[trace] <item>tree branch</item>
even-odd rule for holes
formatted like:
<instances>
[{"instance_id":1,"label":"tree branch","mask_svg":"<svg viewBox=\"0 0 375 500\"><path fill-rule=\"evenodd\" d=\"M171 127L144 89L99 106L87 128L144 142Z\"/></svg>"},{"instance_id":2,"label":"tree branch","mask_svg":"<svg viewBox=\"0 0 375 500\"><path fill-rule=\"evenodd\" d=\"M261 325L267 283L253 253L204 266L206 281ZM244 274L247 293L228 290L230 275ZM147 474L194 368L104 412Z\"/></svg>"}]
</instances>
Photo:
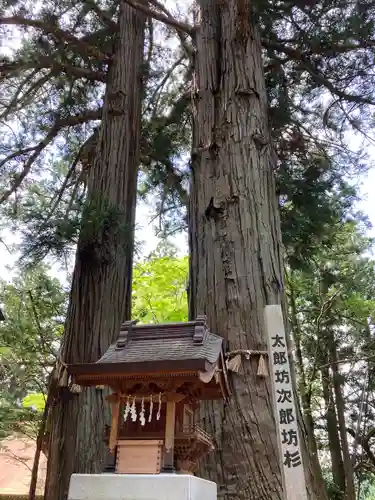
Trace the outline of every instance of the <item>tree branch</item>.
<instances>
[{"instance_id":1,"label":"tree branch","mask_svg":"<svg viewBox=\"0 0 375 500\"><path fill-rule=\"evenodd\" d=\"M356 432L352 429L350 428L346 428L347 433L351 435L354 438L358 440L358 443L362 446L366 453L369 459L375 467L375 456L370 447L368 435L364 437L362 436L357 436Z\"/></svg>"},{"instance_id":2,"label":"tree branch","mask_svg":"<svg viewBox=\"0 0 375 500\"><path fill-rule=\"evenodd\" d=\"M320 327L321 321L323 317L331 308L335 299L343 290L343 285L340 288L324 301L321 307L320 312L317 318L316 323L316 346L314 356L314 360L311 374L309 380L307 395L311 398L314 379L319 368L317 362L318 364L318 355L320 344ZM328 364L331 365L332 363Z\"/></svg>"},{"instance_id":3,"label":"tree branch","mask_svg":"<svg viewBox=\"0 0 375 500\"><path fill-rule=\"evenodd\" d=\"M145 5L140 3L135 0L125 0L126 3L136 9L142 12L148 16L153 18L161 22L170 27L175 29L179 32L182 32L192 36L194 31L192 26L188 24L179 22L173 17L169 14L161 13L154 10ZM159 3L151 2L155 8ZM167 10L163 8L164 13Z\"/></svg>"},{"instance_id":4,"label":"tree branch","mask_svg":"<svg viewBox=\"0 0 375 500\"><path fill-rule=\"evenodd\" d=\"M55 200L53 201L52 206L45 220L44 224L46 224L52 216L56 209L63 196L65 191L68 186L68 183L74 172L80 160L85 148L87 145L88 141L92 140L95 135L95 131L92 136L86 141L82 144L76 156L69 169L62 185L58 192Z\"/></svg>"},{"instance_id":5,"label":"tree branch","mask_svg":"<svg viewBox=\"0 0 375 500\"><path fill-rule=\"evenodd\" d=\"M0 25L15 25L32 27L53 35L57 40L68 43L77 48L83 57L91 56L101 60L106 60L108 57L97 49L83 40L60 28L56 24L49 23L36 19L30 19L19 16L14 16L12 17L8 17L0 18Z\"/></svg>"},{"instance_id":6,"label":"tree branch","mask_svg":"<svg viewBox=\"0 0 375 500\"><path fill-rule=\"evenodd\" d=\"M359 40L358 43L351 43L347 42L324 46L322 43L312 43L306 36L304 43L307 47L311 47L309 50L309 55L322 55L326 57L334 57L340 54L344 54L348 52L363 49L371 49L375 47L375 40ZM280 44L290 44L301 45L301 37L294 37L296 38L284 39L279 39L278 42ZM299 31L305 34L307 33L299 27ZM269 44L268 40L266 43Z\"/></svg>"},{"instance_id":7,"label":"tree branch","mask_svg":"<svg viewBox=\"0 0 375 500\"><path fill-rule=\"evenodd\" d=\"M10 103L5 106L5 110L0 116L1 119L7 119L10 113L15 112L20 109L20 106L27 106L27 100L31 95L31 100L38 91L42 88L45 83L47 83L51 75L51 72L44 76L40 78L29 87L23 94L21 98L19 97L23 91L25 86L36 76L39 70L35 70L28 76L22 81L16 90L14 95Z\"/></svg>"},{"instance_id":8,"label":"tree branch","mask_svg":"<svg viewBox=\"0 0 375 500\"><path fill-rule=\"evenodd\" d=\"M306 56L300 51L273 41L262 39L262 44L263 46L283 53L289 56L293 60L300 63L300 64L312 77L316 83L325 87L333 94L350 102L354 102L360 104L364 104L375 105L375 101L371 99L362 97L358 95L349 94L335 87L331 82L315 69Z\"/></svg>"},{"instance_id":9,"label":"tree branch","mask_svg":"<svg viewBox=\"0 0 375 500\"><path fill-rule=\"evenodd\" d=\"M347 363L356 363L360 361L368 361L374 359L375 359L375 355L369 355L367 356L359 356L350 358L342 359L336 361L332 361L328 363L318 366L317 369L320 369L334 365L342 364Z\"/></svg>"},{"instance_id":10,"label":"tree branch","mask_svg":"<svg viewBox=\"0 0 375 500\"><path fill-rule=\"evenodd\" d=\"M116 22L114 22L110 15L105 11L104 11L99 7L95 1L96 0L86 0L86 4L90 6L92 11L96 14L101 23L105 26L110 28L115 31L119 30L118 29L118 26Z\"/></svg>"},{"instance_id":11,"label":"tree branch","mask_svg":"<svg viewBox=\"0 0 375 500\"><path fill-rule=\"evenodd\" d=\"M150 99L150 103L154 103L156 99L157 102L154 106L156 109L158 100L157 95L163 88L169 79L176 68L184 61L185 57L183 56L176 60L166 73L164 77L161 81L156 87Z\"/></svg>"},{"instance_id":12,"label":"tree branch","mask_svg":"<svg viewBox=\"0 0 375 500\"><path fill-rule=\"evenodd\" d=\"M181 31L178 31L177 33L181 43L182 47L184 50L191 63L192 63L193 49L188 44L186 40L186 35L187 33ZM157 0L149 0L154 6L162 12L169 18L173 18L172 14L170 13L168 9ZM188 34L192 35L194 31L194 27L190 27L192 33L188 33Z\"/></svg>"},{"instance_id":13,"label":"tree branch","mask_svg":"<svg viewBox=\"0 0 375 500\"><path fill-rule=\"evenodd\" d=\"M27 292L29 296L31 304L32 313L34 317L35 324L36 324L39 335L44 352L48 352L51 356L52 355L56 360L58 356L58 353L53 350L53 347L48 345L44 336L43 328L42 328L38 312L34 298L31 290L28 290Z\"/></svg>"},{"instance_id":14,"label":"tree branch","mask_svg":"<svg viewBox=\"0 0 375 500\"><path fill-rule=\"evenodd\" d=\"M16 72L20 70L33 69L39 71L43 69L51 69L53 73L57 75L62 72L66 73L69 76L73 76L79 78L85 78L89 80L105 82L106 80L106 74L103 72L92 71L88 69L72 65L67 62L59 62L53 59L53 57L39 55L35 60L27 62L21 61L6 62L0 63L0 78L12 78L12 72Z\"/></svg>"},{"instance_id":15,"label":"tree branch","mask_svg":"<svg viewBox=\"0 0 375 500\"><path fill-rule=\"evenodd\" d=\"M27 153L33 151L33 153L24 165L22 172L16 176L16 177L10 188L3 193L0 197L0 205L3 203L16 191L30 171L33 164L43 151L55 138L61 129L82 124L94 120L99 120L101 117L102 109L90 110L82 115L68 117L67 119L58 119L53 126L45 138L35 146L16 151L4 159L0 163L0 168L10 160Z\"/></svg>"}]
</instances>

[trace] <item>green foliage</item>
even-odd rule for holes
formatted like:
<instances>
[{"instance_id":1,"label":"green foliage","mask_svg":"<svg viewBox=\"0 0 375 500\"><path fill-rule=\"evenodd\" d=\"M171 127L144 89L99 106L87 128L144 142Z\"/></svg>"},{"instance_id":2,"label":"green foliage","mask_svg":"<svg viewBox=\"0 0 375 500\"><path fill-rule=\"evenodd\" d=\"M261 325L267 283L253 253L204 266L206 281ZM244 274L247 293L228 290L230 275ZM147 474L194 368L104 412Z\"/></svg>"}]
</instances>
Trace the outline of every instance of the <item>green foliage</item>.
<instances>
[{"instance_id":1,"label":"green foliage","mask_svg":"<svg viewBox=\"0 0 375 500\"><path fill-rule=\"evenodd\" d=\"M24 397L22 402L22 406L26 408L30 408L37 412L43 412L45 405L46 400L45 398L45 394L41 393L31 393Z\"/></svg>"},{"instance_id":2,"label":"green foliage","mask_svg":"<svg viewBox=\"0 0 375 500\"><path fill-rule=\"evenodd\" d=\"M343 496L343 492L340 491L337 486L333 481L331 475L327 474L326 470L324 474L323 472L323 477L327 493L329 500L342 500Z\"/></svg>"},{"instance_id":3,"label":"green foliage","mask_svg":"<svg viewBox=\"0 0 375 500\"><path fill-rule=\"evenodd\" d=\"M360 484L359 494L358 496L359 500L375 500L375 481L374 477L368 477L368 474L363 477L360 476L361 481Z\"/></svg>"},{"instance_id":4,"label":"green foliage","mask_svg":"<svg viewBox=\"0 0 375 500\"><path fill-rule=\"evenodd\" d=\"M133 246L132 236L132 228L127 227L123 222L125 218L123 211L113 205L110 201L94 195L91 199L84 203L82 214L82 218L79 236L79 251L88 256L96 258L95 252L97 252L101 259L105 259L110 263L112 258L111 251L113 245L117 248L123 249L124 257L128 248Z\"/></svg>"},{"instance_id":5,"label":"green foliage","mask_svg":"<svg viewBox=\"0 0 375 500\"><path fill-rule=\"evenodd\" d=\"M297 161L293 162L288 158L284 167L280 166L277 179L279 187L282 234L283 242L287 251L288 264L294 268L300 268L306 266L322 245L330 246L330 228L337 223L346 219L356 198L356 191L342 180L342 173L333 165L328 157L318 157L305 152Z\"/></svg>"},{"instance_id":6,"label":"green foliage","mask_svg":"<svg viewBox=\"0 0 375 500\"><path fill-rule=\"evenodd\" d=\"M33 435L42 409L44 405L44 397L48 376L55 363L65 320L67 295L58 280L50 278L47 267L40 266L32 270L18 274L11 282L0 281L0 296L3 302L6 321L0 324L0 433L2 438L15 431L21 431Z\"/></svg>"},{"instance_id":7,"label":"green foliage","mask_svg":"<svg viewBox=\"0 0 375 500\"><path fill-rule=\"evenodd\" d=\"M187 295L186 291L188 268L188 257L179 258L175 256L164 256L152 255L145 261L136 264L133 273L133 310L132 317L139 320L143 323L151 323L174 322L186 321L188 316L187 303Z\"/></svg>"},{"instance_id":8,"label":"green foliage","mask_svg":"<svg viewBox=\"0 0 375 500\"><path fill-rule=\"evenodd\" d=\"M375 263L369 256L373 241L364 236L358 223L347 222L336 224L325 230L325 239L304 267L297 270L289 268L287 272L288 280L288 293L290 301L290 317L294 337L301 351L303 372L301 372L301 359L298 360L299 374L304 377L305 409L307 403L312 413L315 426L315 433L319 450L325 457L329 452L327 430L327 402L322 391L323 378L328 382L336 406L337 402L333 386L334 380L332 366L338 366L342 394L344 399L344 411L350 449L348 453L353 454L353 437L358 433L358 440L367 440L371 451L371 442L366 438L375 425L374 373L375 345L372 335L375 323ZM355 464L358 483L365 482L373 480L370 470L374 467L373 454L368 454L364 447L357 446ZM332 499L342 498L339 486L335 484L332 475L332 469L329 464L325 470L327 491Z\"/></svg>"}]
</instances>

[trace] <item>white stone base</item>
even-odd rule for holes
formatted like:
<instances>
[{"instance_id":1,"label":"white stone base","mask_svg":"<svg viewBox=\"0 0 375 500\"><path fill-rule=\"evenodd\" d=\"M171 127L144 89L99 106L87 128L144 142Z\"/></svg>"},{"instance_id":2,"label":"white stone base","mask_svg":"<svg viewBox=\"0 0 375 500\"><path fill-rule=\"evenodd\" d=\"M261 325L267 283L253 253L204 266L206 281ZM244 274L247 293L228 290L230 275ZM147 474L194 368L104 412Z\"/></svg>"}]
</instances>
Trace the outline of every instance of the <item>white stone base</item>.
<instances>
[{"instance_id":1,"label":"white stone base","mask_svg":"<svg viewBox=\"0 0 375 500\"><path fill-rule=\"evenodd\" d=\"M191 475L167 474L159 474L155 475L143 474L73 474L71 478L69 491L68 500L216 500L217 496L217 487L215 483L195 477Z\"/></svg>"}]
</instances>

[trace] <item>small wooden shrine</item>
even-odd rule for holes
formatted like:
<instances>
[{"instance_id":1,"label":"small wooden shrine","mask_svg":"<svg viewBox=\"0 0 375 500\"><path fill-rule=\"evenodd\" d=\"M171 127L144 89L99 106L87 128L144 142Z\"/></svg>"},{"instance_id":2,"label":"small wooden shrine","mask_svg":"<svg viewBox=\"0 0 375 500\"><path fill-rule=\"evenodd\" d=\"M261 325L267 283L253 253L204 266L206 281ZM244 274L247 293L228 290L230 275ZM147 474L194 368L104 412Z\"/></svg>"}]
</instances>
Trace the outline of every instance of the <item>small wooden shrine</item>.
<instances>
[{"instance_id":1,"label":"small wooden shrine","mask_svg":"<svg viewBox=\"0 0 375 500\"><path fill-rule=\"evenodd\" d=\"M75 384L83 386L108 386L113 393L107 398L112 405L112 422L106 433L109 449L114 456L113 471L125 474L172 472L193 473L199 459L214 448L211 437L197 425L195 411L202 400L226 399L230 395L223 349L223 338L209 331L205 316L200 316L194 321L183 323L147 325L137 325L133 320L122 325L118 339L96 363L69 365L68 370Z\"/></svg>"}]
</instances>

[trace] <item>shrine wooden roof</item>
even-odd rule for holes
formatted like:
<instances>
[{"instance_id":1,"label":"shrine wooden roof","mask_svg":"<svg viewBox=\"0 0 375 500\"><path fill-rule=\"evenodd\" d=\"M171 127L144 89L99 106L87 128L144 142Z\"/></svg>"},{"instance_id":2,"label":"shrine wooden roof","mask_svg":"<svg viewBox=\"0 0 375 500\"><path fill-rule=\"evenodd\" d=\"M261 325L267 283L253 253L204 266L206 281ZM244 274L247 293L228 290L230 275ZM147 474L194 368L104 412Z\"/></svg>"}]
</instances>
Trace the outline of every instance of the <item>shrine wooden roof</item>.
<instances>
[{"instance_id":1,"label":"shrine wooden roof","mask_svg":"<svg viewBox=\"0 0 375 500\"><path fill-rule=\"evenodd\" d=\"M69 372L73 375L90 374L94 375L116 373L120 372L125 374L138 373L153 373L169 371L192 370L208 371L219 361L223 346L223 338L209 331L204 316L200 316L193 322L145 325L138 325L134 322L126 322L122 325L117 342L109 347L103 356L95 363L75 365L69 365Z\"/></svg>"}]
</instances>

